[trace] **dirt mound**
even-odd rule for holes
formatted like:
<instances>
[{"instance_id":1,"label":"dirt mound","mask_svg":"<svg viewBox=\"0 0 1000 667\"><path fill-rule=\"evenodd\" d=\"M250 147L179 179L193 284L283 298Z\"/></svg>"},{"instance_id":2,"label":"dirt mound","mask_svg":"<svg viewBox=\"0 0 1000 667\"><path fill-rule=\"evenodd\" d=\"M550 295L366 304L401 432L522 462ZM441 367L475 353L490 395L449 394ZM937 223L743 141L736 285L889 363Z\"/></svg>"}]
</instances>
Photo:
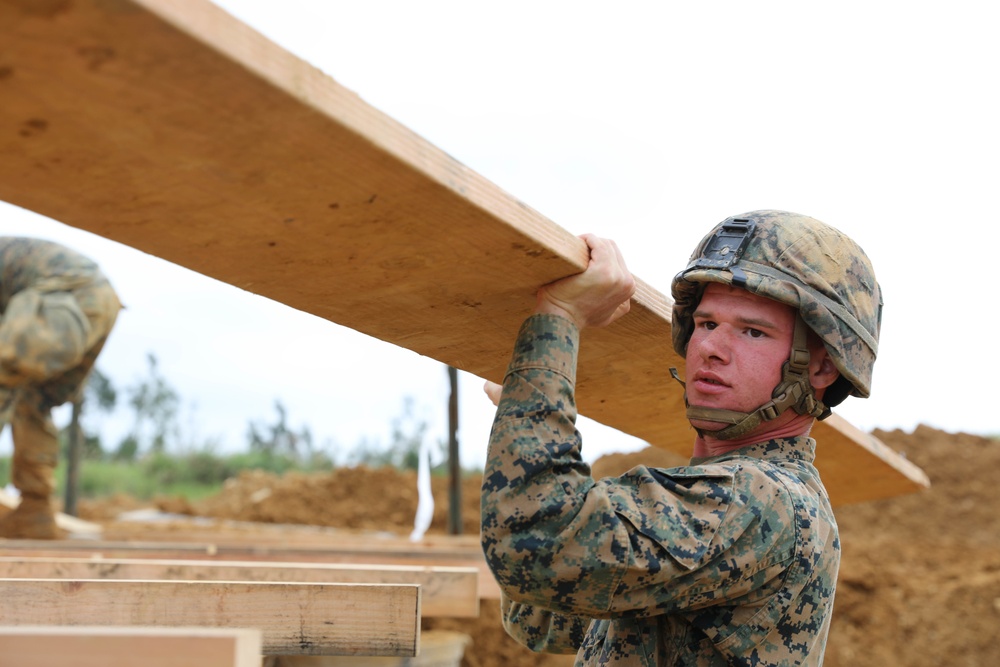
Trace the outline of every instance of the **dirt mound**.
<instances>
[{"instance_id":1,"label":"dirt mound","mask_svg":"<svg viewBox=\"0 0 1000 667\"><path fill-rule=\"evenodd\" d=\"M405 533L412 529L418 500L417 473L386 468L362 467L337 469L328 473L291 473L280 476L260 471L245 472L226 483L221 493L194 504L185 513L215 518L273 523L301 524L362 530L376 530ZM479 502L481 478L474 475L463 480L462 497L463 532L475 534L479 529ZM448 482L447 478L433 477L431 486L434 499L434 515L428 533L446 533L448 524Z\"/></svg>"},{"instance_id":2,"label":"dirt mound","mask_svg":"<svg viewBox=\"0 0 1000 667\"><path fill-rule=\"evenodd\" d=\"M925 470L933 483L931 490L914 495L838 508L836 513L841 529L843 560L826 664L834 667L1000 665L1000 645L995 641L1000 618L1000 517L994 491L996 470L1000 470L1000 441L920 427L912 433L875 431L876 436ZM356 468L311 475L293 474L280 477L258 472L247 473L229 483L220 495L186 507L183 501L160 499L161 509L239 520L305 524L409 534L417 502L416 475L387 469ZM463 663L467 667L569 665L572 657L536 655L519 646L503 633L496 602L485 602L479 620L439 619L425 621L425 629L458 630L473 638ZM635 453L605 456L593 465L597 477L618 474L638 464L669 466L685 463L681 457L652 448ZM463 530L467 533L478 533L480 478L471 476L462 483ZM446 533L448 505L447 480L434 478L435 511L430 533Z\"/></svg>"},{"instance_id":3,"label":"dirt mound","mask_svg":"<svg viewBox=\"0 0 1000 667\"><path fill-rule=\"evenodd\" d=\"M840 508L837 512L844 551L827 665L905 665L915 667L946 665L1000 665L1000 645L996 640L1000 617L1000 518L994 478L1000 467L1000 441L964 434L950 434L920 426L912 433L875 431L876 437L906 456L928 473L933 487L919 494Z\"/></svg>"}]
</instances>

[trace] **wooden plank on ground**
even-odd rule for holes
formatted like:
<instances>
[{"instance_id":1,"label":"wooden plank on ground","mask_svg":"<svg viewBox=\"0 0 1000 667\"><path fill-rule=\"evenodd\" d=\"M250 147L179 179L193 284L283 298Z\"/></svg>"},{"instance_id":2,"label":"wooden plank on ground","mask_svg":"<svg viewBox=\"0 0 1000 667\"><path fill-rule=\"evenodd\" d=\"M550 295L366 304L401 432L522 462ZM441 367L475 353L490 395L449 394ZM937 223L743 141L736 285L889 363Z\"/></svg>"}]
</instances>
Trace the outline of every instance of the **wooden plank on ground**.
<instances>
[{"instance_id":1,"label":"wooden plank on ground","mask_svg":"<svg viewBox=\"0 0 1000 667\"><path fill-rule=\"evenodd\" d=\"M261 524L259 535L252 531L242 535L219 535L217 539L211 539L202 533L171 529L169 535L152 531L135 538L102 540L82 539L46 540L0 539L0 556L34 555L41 551L57 554L81 552L96 558L107 558L112 552L127 553L149 553L169 551L184 554L183 558L210 558L224 560L266 560L316 562L337 554L364 557L382 554L400 560L400 564L408 564L419 559L435 559L434 565L464 566L462 561L483 557L478 535L433 535L414 542L403 536L363 533L355 534L332 531L327 534L315 532L310 540L296 539L293 526L284 525L290 536L282 541L273 540L282 530L268 531L275 525Z\"/></svg>"},{"instance_id":2,"label":"wooden plank on ground","mask_svg":"<svg viewBox=\"0 0 1000 667\"><path fill-rule=\"evenodd\" d=\"M337 655L416 656L419 638L419 587L414 585L224 582L200 581L0 579L0 625L82 625L183 627L192 626L254 628L262 631L262 652L268 655Z\"/></svg>"},{"instance_id":3,"label":"wooden plank on ground","mask_svg":"<svg viewBox=\"0 0 1000 667\"><path fill-rule=\"evenodd\" d=\"M340 535L325 542L316 541L306 544L276 544L249 535L241 541L232 538L222 543L208 542L184 534L171 532L172 541L39 540L0 540L0 556L8 558L82 558L97 562L124 559L172 559L218 561L233 560L272 563L294 562L363 565L389 565L473 568L478 572L478 589L480 599L500 599L499 588L486 563L477 536L430 536L416 543L404 538L394 538ZM261 532L267 534L266 525Z\"/></svg>"},{"instance_id":4,"label":"wooden plank on ground","mask_svg":"<svg viewBox=\"0 0 1000 667\"><path fill-rule=\"evenodd\" d=\"M478 569L469 567L378 565L363 565L332 563L228 561L215 561L147 558L125 559L61 558L41 558L0 556L0 578L155 580L199 580L263 582L401 584L415 584L420 586L421 615L425 617L477 617L479 612Z\"/></svg>"},{"instance_id":5,"label":"wooden plank on ground","mask_svg":"<svg viewBox=\"0 0 1000 667\"><path fill-rule=\"evenodd\" d=\"M0 654L3 664L19 667L136 667L260 667L262 660L261 630L229 628L185 628L85 626L18 626L0 628Z\"/></svg>"},{"instance_id":6,"label":"wooden plank on ground","mask_svg":"<svg viewBox=\"0 0 1000 667\"><path fill-rule=\"evenodd\" d=\"M530 311L537 286L582 270L587 258L582 241L369 105L316 69L287 52L205 0L81 0L71 3L0 1L0 198L491 380L501 380L519 324ZM585 332L578 374L578 404L582 414L667 449L689 455L693 436L684 415L681 388L667 378L667 368L682 365L670 345L670 299L641 280L631 313L609 328ZM817 424L814 434L827 454L818 465L835 504L909 493L928 485L924 472L886 448L834 421Z\"/></svg>"}]
</instances>

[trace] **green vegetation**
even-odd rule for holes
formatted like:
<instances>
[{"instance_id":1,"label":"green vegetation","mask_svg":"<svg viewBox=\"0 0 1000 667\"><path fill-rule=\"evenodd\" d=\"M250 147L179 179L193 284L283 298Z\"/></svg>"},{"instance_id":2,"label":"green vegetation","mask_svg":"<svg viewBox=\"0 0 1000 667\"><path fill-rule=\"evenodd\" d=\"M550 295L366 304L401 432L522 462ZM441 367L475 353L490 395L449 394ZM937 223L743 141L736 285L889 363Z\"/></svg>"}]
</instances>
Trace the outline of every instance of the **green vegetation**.
<instances>
[{"instance_id":1,"label":"green vegetation","mask_svg":"<svg viewBox=\"0 0 1000 667\"><path fill-rule=\"evenodd\" d=\"M120 391L98 368L91 374L80 407L78 420L67 426L61 434L62 450L56 472L58 496L64 498L70 435L76 427L82 435L77 484L78 498L95 498L124 494L143 500L159 496L181 496L193 501L217 493L225 481L247 470L261 470L280 475L292 471L318 472L331 470L338 466L389 466L401 469L417 469L428 425L413 414L413 399L405 399L401 416L392 421L389 444L364 440L351 449L343 461L335 462L331 455L316 445L309 427L294 429L289 425L288 411L279 399L274 404L276 415L272 422L248 422L246 434L247 451L224 455L218 454L212 442L192 443L183 438L178 421L178 406L182 404L180 396L161 372L155 355L147 354L147 375ZM87 415L97 412L111 412L119 403L119 396L132 412L132 427L120 442L108 444L103 441L100 433L88 431L81 423ZM432 474L447 474L447 446L443 441L430 445L433 460L440 462L432 468ZM10 458L0 458L0 487L10 479Z\"/></svg>"},{"instance_id":2,"label":"green vegetation","mask_svg":"<svg viewBox=\"0 0 1000 667\"><path fill-rule=\"evenodd\" d=\"M249 453L220 456L207 452L197 452L176 456L158 452L133 461L111 459L88 459L82 464L79 475L79 494L81 498L96 498L122 494L145 500L158 496L181 496L195 501L219 492L225 480L245 470L263 470L279 474L292 470L313 470L332 469L332 464L325 467L304 466L298 462L283 456ZM57 469L58 496L64 496L65 466L62 461ZM8 459L0 459L0 474L4 473L9 464Z\"/></svg>"}]
</instances>

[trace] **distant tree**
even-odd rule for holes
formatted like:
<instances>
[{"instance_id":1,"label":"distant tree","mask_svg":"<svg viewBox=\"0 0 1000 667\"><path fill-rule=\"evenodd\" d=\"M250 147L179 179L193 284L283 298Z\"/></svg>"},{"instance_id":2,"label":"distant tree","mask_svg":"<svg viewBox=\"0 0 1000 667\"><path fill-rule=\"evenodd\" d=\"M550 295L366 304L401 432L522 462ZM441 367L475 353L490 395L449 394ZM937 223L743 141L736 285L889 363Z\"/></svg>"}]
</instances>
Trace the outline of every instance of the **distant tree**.
<instances>
[{"instance_id":1,"label":"distant tree","mask_svg":"<svg viewBox=\"0 0 1000 667\"><path fill-rule=\"evenodd\" d=\"M98 408L105 412L109 412L115 408L117 403L117 391L109 378L96 367L94 367L89 375L85 390L85 400L91 404L96 404Z\"/></svg>"},{"instance_id":2,"label":"distant tree","mask_svg":"<svg viewBox=\"0 0 1000 667\"><path fill-rule=\"evenodd\" d=\"M428 427L427 422L414 415L414 399L408 396L403 400L403 411L401 415L392 420L389 446L383 447L377 441L363 440L358 443L348 458L350 463L367 465L371 467L392 467L402 470L418 470L420 453ZM438 455L446 455L446 443L438 442L436 448Z\"/></svg>"},{"instance_id":3,"label":"distant tree","mask_svg":"<svg viewBox=\"0 0 1000 667\"><path fill-rule=\"evenodd\" d=\"M280 400L275 400L274 405L275 409L278 414L277 421L270 425L249 422L247 433L249 449L254 452L261 452L273 455L285 455L297 460L307 460L313 455L313 438L309 426L303 426L300 430L296 431L289 427L287 419L287 410Z\"/></svg>"},{"instance_id":4,"label":"distant tree","mask_svg":"<svg viewBox=\"0 0 1000 667\"><path fill-rule=\"evenodd\" d=\"M80 413L86 415L90 406L95 406L100 413L111 413L117 405L118 394L110 378L95 367L89 375L85 390ZM84 429L84 446L83 457L88 458L100 458L103 452L100 435L96 433L89 433Z\"/></svg>"},{"instance_id":5,"label":"distant tree","mask_svg":"<svg viewBox=\"0 0 1000 667\"><path fill-rule=\"evenodd\" d=\"M168 439L178 433L177 416L180 399L178 394L159 371L157 359L153 353L147 353L148 377L141 379L127 389L129 405L136 411L132 429L119 446L116 457L128 460L134 457L145 447L154 452L164 452Z\"/></svg>"},{"instance_id":6,"label":"distant tree","mask_svg":"<svg viewBox=\"0 0 1000 667\"><path fill-rule=\"evenodd\" d=\"M91 408L95 407L99 412L106 413L113 411L117 404L117 391L109 377L95 367L90 374L85 385L83 395L74 402L79 404L72 412L70 424L60 434L64 455L69 443L69 435L78 429L82 436L82 457L89 459L99 459L104 455L100 433L89 432L83 428L80 422L93 412Z\"/></svg>"},{"instance_id":7,"label":"distant tree","mask_svg":"<svg viewBox=\"0 0 1000 667\"><path fill-rule=\"evenodd\" d=\"M392 421L391 439L389 449L390 457L390 464L397 468L405 470L416 470L419 465L419 457L428 426L426 421L418 419L413 412L413 398L408 396L404 400L403 414Z\"/></svg>"},{"instance_id":8,"label":"distant tree","mask_svg":"<svg viewBox=\"0 0 1000 667\"><path fill-rule=\"evenodd\" d=\"M131 434L122 439L112 457L114 460L127 461L133 461L137 458L139 450L139 445L138 440Z\"/></svg>"}]
</instances>

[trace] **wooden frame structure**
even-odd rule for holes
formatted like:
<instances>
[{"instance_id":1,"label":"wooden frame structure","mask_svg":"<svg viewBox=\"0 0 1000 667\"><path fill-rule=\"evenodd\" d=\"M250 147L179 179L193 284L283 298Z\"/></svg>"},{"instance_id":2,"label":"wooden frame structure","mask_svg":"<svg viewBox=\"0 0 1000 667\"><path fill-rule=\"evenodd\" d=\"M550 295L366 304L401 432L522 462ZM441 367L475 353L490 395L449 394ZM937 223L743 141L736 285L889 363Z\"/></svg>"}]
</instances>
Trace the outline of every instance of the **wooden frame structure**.
<instances>
[{"instance_id":1,"label":"wooden frame structure","mask_svg":"<svg viewBox=\"0 0 1000 667\"><path fill-rule=\"evenodd\" d=\"M280 544L254 538L233 539L222 542L206 542L189 534L185 540L182 532L176 542L134 539L129 541L75 540L48 541L14 540L0 542L0 577L40 576L48 572L54 577L86 575L90 578L118 575L108 570L120 571L118 563L140 560L185 563L193 573L197 562L218 565L217 574L229 563L240 563L234 567L249 568L257 564L277 568L270 576L278 580L288 581L296 578L294 570L318 566L316 577L337 575L343 581L350 577L356 582L389 583L404 581L431 583L423 593L421 605L422 615L460 617L478 614L473 597L483 600L499 600L499 588L487 566L477 536L438 536L414 543L404 538L368 539L362 536L342 537L327 541L290 539ZM207 568L201 572L206 578L213 571ZM138 565L130 565L135 573L141 571ZM72 563L86 560L87 566ZM397 570L414 574L397 574Z\"/></svg>"},{"instance_id":2,"label":"wooden frame structure","mask_svg":"<svg viewBox=\"0 0 1000 667\"><path fill-rule=\"evenodd\" d=\"M465 567L370 564L319 563L266 561L194 560L167 558L95 558L91 549L86 557L22 557L0 556L0 578L55 579L74 580L95 579L118 580L279 582L312 583L415 585L420 587L421 617L477 617L479 612L478 569Z\"/></svg>"},{"instance_id":3,"label":"wooden frame structure","mask_svg":"<svg viewBox=\"0 0 1000 667\"><path fill-rule=\"evenodd\" d=\"M59 608L59 612L45 617L45 624L78 623L84 619L67 611L81 602L75 594L58 597L44 587L57 586L57 591L76 591L83 581L92 589L107 580L129 585L112 594L90 592L90 599L97 612L87 618L90 624L123 624L122 610L141 605L166 584L211 583L217 586L184 586L179 615L189 606L215 612L201 621L206 625L263 627L260 623L277 632L277 639L265 637L264 652L269 655L386 655L385 645L378 633L353 635L353 644L345 647L342 636L315 636L315 625L365 623L374 628L381 626L380 613L394 614L377 597L360 606L331 593L338 586L354 585L357 590L379 591L396 586L419 589L419 617L468 618L478 616L481 599L498 600L499 591L484 562L478 542L470 537L432 536L421 541L361 534L334 534L286 526L269 531L266 523L258 535L232 535L220 542L201 542L181 529L170 530L177 542L74 540L0 540L0 595L7 595L15 587L11 600L16 609L31 586L41 586L43 604ZM329 602L337 599L337 616L331 616L329 606L299 604L297 616L283 606L312 585L319 587L314 593ZM245 589L261 583L289 583L290 589L270 592L282 598L278 605L251 601ZM224 594L232 598L229 610L251 604L264 611L259 616L232 613L222 608L219 597ZM297 624L303 628L299 636L309 639L298 647L280 644L284 631ZM0 615L0 624L41 622L36 615ZM449 639L430 634L431 650L459 650ZM160 613L150 611L149 616L137 615L131 622L142 624ZM274 622L266 620L274 613L281 618ZM158 628L172 625L169 617Z\"/></svg>"}]
</instances>

